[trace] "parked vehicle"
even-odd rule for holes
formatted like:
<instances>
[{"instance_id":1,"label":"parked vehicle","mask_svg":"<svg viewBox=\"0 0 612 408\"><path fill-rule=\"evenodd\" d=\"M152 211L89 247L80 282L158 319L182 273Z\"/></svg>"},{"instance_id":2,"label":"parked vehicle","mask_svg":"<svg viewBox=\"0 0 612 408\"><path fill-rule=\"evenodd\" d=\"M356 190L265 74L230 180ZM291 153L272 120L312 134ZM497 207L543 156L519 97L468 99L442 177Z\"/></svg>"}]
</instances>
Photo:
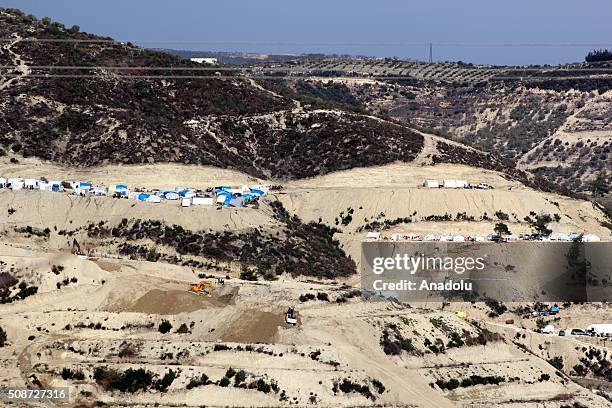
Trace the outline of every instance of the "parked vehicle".
<instances>
[{"instance_id":1,"label":"parked vehicle","mask_svg":"<svg viewBox=\"0 0 612 408\"><path fill-rule=\"evenodd\" d=\"M546 325L546 326L540 329L539 332L543 334L553 334L554 332L554 326L552 325Z\"/></svg>"},{"instance_id":2,"label":"parked vehicle","mask_svg":"<svg viewBox=\"0 0 612 408\"><path fill-rule=\"evenodd\" d=\"M566 334L565 330L560 330L558 334L560 336L565 336Z\"/></svg>"},{"instance_id":3,"label":"parked vehicle","mask_svg":"<svg viewBox=\"0 0 612 408\"><path fill-rule=\"evenodd\" d=\"M571 330L571 335L587 335L587 333L582 329L576 328Z\"/></svg>"}]
</instances>

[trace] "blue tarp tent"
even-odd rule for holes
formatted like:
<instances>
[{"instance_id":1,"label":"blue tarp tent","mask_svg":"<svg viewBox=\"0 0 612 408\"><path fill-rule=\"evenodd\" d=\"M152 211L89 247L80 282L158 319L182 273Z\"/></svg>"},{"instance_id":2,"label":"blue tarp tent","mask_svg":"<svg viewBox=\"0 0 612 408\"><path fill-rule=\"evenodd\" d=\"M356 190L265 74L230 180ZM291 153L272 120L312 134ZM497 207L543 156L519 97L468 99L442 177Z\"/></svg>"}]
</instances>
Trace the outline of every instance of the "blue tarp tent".
<instances>
[{"instance_id":1,"label":"blue tarp tent","mask_svg":"<svg viewBox=\"0 0 612 408\"><path fill-rule=\"evenodd\" d=\"M142 193L138 195L138 200L141 201L146 201L146 200L150 195L151 194Z\"/></svg>"},{"instance_id":2,"label":"blue tarp tent","mask_svg":"<svg viewBox=\"0 0 612 408\"><path fill-rule=\"evenodd\" d=\"M86 182L80 182L79 184L79 188L86 188L90 187L89 188L93 186L92 183Z\"/></svg>"},{"instance_id":3,"label":"blue tarp tent","mask_svg":"<svg viewBox=\"0 0 612 408\"><path fill-rule=\"evenodd\" d=\"M261 190L255 189L251 189L250 192L252 195L261 196L265 195L265 192Z\"/></svg>"}]
</instances>

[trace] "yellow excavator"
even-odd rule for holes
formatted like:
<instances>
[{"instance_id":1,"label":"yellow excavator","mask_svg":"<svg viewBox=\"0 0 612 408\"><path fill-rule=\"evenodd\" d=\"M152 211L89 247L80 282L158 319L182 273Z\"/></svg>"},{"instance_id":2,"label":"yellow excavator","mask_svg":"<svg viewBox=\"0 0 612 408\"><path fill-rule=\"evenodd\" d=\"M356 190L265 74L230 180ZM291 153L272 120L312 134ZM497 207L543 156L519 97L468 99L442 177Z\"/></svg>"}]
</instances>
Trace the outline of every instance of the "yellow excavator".
<instances>
[{"instance_id":1,"label":"yellow excavator","mask_svg":"<svg viewBox=\"0 0 612 408\"><path fill-rule=\"evenodd\" d=\"M193 293L211 296L214 290L214 285L212 282L203 280L197 283L192 283L188 285L188 290Z\"/></svg>"}]
</instances>

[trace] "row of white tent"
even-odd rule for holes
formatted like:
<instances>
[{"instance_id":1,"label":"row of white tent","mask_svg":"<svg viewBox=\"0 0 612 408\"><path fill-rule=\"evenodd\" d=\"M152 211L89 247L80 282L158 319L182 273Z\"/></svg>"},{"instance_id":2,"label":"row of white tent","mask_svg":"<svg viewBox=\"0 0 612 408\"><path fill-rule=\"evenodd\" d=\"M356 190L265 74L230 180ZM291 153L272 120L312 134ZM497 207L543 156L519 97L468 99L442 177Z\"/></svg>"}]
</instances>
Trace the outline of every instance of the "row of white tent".
<instances>
[{"instance_id":1,"label":"row of white tent","mask_svg":"<svg viewBox=\"0 0 612 408\"><path fill-rule=\"evenodd\" d=\"M40 179L5 178L0 176L0 188L8 188L12 190L34 190L62 192L69 186L73 194L81 196L111 196L132 199L148 203L158 203L164 200L180 200L181 206L186 207L193 205L214 205L215 203L223 205L241 206L257 197L266 195L271 186L261 185L250 187L245 185L237 187L226 186L210 189L210 192L204 195L195 189L177 186L174 190L155 190L151 192L137 191L131 191L127 185L121 184L113 184L108 187L95 185L89 182L77 181L64 182L60 181L48 181Z\"/></svg>"},{"instance_id":2,"label":"row of white tent","mask_svg":"<svg viewBox=\"0 0 612 408\"><path fill-rule=\"evenodd\" d=\"M22 190L24 189L48 191L63 191L62 181L46 181L37 179L33 179L11 178L0 177L0 188L9 188L13 190Z\"/></svg>"},{"instance_id":3,"label":"row of white tent","mask_svg":"<svg viewBox=\"0 0 612 408\"><path fill-rule=\"evenodd\" d=\"M450 179L448 180L443 180L441 183L437 180L424 180L423 186L427 188L453 188L457 189L464 188L487 189L492 189L493 187L486 183L479 183L472 185L468 181L464 180L456 180Z\"/></svg>"},{"instance_id":4,"label":"row of white tent","mask_svg":"<svg viewBox=\"0 0 612 408\"><path fill-rule=\"evenodd\" d=\"M424 236L417 234L393 234L389 237L385 236L380 232L367 232L367 239L399 241L432 241L455 242L474 242L495 241L500 240L507 241L534 240L530 234L518 236L512 234L499 236L495 234L490 234L486 237L478 235L444 234L438 235L432 234L428 234ZM554 233L549 236L538 237L537 240L542 241L555 241L568 242L580 237L580 234L574 233L562 234L558 233ZM602 240L597 235L591 234L584 234L581 238L581 242L598 242Z\"/></svg>"}]
</instances>

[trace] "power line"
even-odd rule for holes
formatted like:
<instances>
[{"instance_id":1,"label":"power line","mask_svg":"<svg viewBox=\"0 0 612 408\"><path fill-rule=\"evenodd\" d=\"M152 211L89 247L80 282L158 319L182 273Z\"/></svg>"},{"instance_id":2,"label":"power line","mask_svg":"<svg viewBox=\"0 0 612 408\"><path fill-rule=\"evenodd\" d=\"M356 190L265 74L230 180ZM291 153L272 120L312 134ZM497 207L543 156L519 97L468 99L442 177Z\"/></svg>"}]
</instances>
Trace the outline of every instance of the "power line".
<instances>
[{"instance_id":1,"label":"power line","mask_svg":"<svg viewBox=\"0 0 612 408\"><path fill-rule=\"evenodd\" d=\"M606 42L540 42L536 41L530 42L413 42L321 42L299 41L255 41L237 40L233 41L229 40L125 40L103 39L99 38L91 39L59 38L12 38L0 38L0 42L12 42L16 41L25 42L56 43L112 43L124 45L128 43L149 44L164 44L239 45L295 46L323 46L378 47L382 46L387 47L427 47L431 45L438 47L608 47L612 46L612 41Z\"/></svg>"}]
</instances>

